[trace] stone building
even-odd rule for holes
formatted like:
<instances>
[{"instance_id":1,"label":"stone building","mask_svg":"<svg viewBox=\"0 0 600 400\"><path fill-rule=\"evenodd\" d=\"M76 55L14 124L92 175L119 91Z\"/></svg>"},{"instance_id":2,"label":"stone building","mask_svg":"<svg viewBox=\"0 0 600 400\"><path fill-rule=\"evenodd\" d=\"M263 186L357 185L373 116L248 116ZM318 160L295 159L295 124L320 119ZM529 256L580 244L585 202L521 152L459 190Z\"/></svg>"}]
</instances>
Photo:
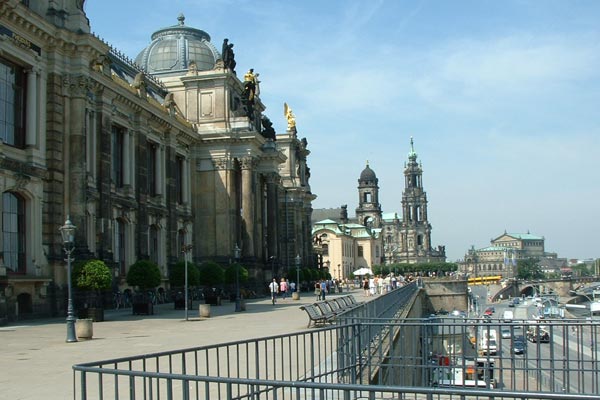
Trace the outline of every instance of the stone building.
<instances>
[{"instance_id":1,"label":"stone building","mask_svg":"<svg viewBox=\"0 0 600 400\"><path fill-rule=\"evenodd\" d=\"M545 251L545 241L544 237L539 236L528 233L504 233L496 238L490 240L490 246L478 249L473 246L467 252L461 267L462 272L474 277L479 276L493 276L500 275L506 278L510 278L515 277L517 261L523 259L535 258L540 259L545 258L556 259L556 253L550 253Z\"/></svg>"},{"instance_id":2,"label":"stone building","mask_svg":"<svg viewBox=\"0 0 600 400\"><path fill-rule=\"evenodd\" d=\"M0 3L0 101L3 111L0 117L0 181L2 228L0 239L0 318L15 318L16 314L53 315L65 312L66 271L59 228L69 216L75 227L75 259L100 258L113 268L115 288L123 289L128 266L140 259L150 259L160 266L166 288L170 265L180 259L183 245L192 244L193 261L214 260L226 264L233 258L236 245L241 249L242 263L251 269L252 277L262 284L267 267L281 265L297 255L307 264L313 259L310 235L311 201L316 197L310 192L307 141L298 137L295 121L288 114L288 130L280 135L274 131L259 97L258 80L251 70L239 80L232 51L225 58L211 42L207 32L186 26L181 15L176 25L158 30L134 62L91 33L81 0L5 1Z\"/></svg>"},{"instance_id":3,"label":"stone building","mask_svg":"<svg viewBox=\"0 0 600 400\"><path fill-rule=\"evenodd\" d=\"M352 267L370 267L377 264L440 262L446 261L445 246L432 247L431 242L432 227L428 219L427 208L428 203L426 193L423 188L422 167L417 161L417 154L414 150L414 143L411 137L411 150L404 168L404 188L402 198L402 218L395 212L384 213L379 202L379 182L375 172L370 167L368 163L360 175L358 181L359 202L355 212L355 219L348 219L347 206L342 206L337 231L332 224L336 223L332 216L322 221L313 221L313 239L316 254L321 258L321 265L325 266L329 263L334 274L339 263L345 278ZM345 251L343 246L325 246L330 240L331 231L337 235L338 230L349 241L354 240L351 250ZM362 250L359 252L357 239L353 239L355 232L359 232L363 241L368 236L370 241L369 245L361 244ZM319 210L318 215L327 215L326 211L336 212L337 208L329 210ZM360 252L367 255L359 260L354 258ZM354 229L348 229L351 224ZM328 227L330 233L325 233ZM363 229L356 229L359 225Z\"/></svg>"}]
</instances>

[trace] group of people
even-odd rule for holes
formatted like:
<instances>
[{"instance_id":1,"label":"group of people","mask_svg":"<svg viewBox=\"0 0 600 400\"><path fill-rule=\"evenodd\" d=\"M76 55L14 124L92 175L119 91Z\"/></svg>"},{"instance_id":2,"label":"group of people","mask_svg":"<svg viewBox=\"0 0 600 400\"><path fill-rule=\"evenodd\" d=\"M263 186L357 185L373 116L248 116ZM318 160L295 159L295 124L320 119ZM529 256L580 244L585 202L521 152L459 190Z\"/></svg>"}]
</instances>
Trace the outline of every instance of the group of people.
<instances>
[{"instance_id":1,"label":"group of people","mask_svg":"<svg viewBox=\"0 0 600 400\"><path fill-rule=\"evenodd\" d=\"M287 297L288 293L292 293L296 291L296 282L290 282L285 278L283 278L278 282L276 278L273 278L271 282L268 287L273 303L275 305L277 297L281 297L284 301Z\"/></svg>"},{"instance_id":2,"label":"group of people","mask_svg":"<svg viewBox=\"0 0 600 400\"><path fill-rule=\"evenodd\" d=\"M377 294L381 294L386 293L390 291L406 284L406 280L402 275L396 276L392 273L385 277L377 275L371 277L367 276L364 277L361 285L364 291L366 297L373 296Z\"/></svg>"}]
</instances>

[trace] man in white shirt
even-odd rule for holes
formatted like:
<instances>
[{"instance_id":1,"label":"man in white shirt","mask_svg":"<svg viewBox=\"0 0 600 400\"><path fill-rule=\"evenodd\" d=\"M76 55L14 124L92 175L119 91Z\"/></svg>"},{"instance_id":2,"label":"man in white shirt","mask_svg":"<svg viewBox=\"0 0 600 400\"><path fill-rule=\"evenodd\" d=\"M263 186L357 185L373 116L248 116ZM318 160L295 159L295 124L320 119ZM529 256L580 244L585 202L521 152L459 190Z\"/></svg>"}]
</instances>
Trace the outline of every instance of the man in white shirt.
<instances>
[{"instance_id":1,"label":"man in white shirt","mask_svg":"<svg viewBox=\"0 0 600 400\"><path fill-rule=\"evenodd\" d=\"M279 290L279 286L275 277L269 285L270 292L273 305L276 303L276 297Z\"/></svg>"}]
</instances>

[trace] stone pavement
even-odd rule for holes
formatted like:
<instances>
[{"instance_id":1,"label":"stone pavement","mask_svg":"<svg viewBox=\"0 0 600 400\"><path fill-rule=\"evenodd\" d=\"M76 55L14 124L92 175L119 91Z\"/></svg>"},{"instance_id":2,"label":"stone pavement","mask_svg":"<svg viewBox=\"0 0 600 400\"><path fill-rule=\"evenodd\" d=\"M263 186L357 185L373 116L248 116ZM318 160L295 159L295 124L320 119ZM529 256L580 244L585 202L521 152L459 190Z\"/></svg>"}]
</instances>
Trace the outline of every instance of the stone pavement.
<instances>
[{"instance_id":1,"label":"stone pavement","mask_svg":"<svg viewBox=\"0 0 600 400\"><path fill-rule=\"evenodd\" d=\"M246 311L235 313L235 303L226 301L220 306L211 306L211 318L198 318L198 302L194 302L193 308L188 311L189 321L185 320L185 310L174 310L173 303L155 306L155 315L131 315L131 309L105 310L105 321L93 324L93 340L66 343L66 318L16 322L0 328L0 400L57 400L72 399L73 375L72 366L79 363L158 352L301 331L307 330L308 316L298 307L315 301L315 295L307 292L297 301L287 298L272 306L270 298L248 299ZM358 300L362 300L362 291L355 289L350 291Z\"/></svg>"}]
</instances>

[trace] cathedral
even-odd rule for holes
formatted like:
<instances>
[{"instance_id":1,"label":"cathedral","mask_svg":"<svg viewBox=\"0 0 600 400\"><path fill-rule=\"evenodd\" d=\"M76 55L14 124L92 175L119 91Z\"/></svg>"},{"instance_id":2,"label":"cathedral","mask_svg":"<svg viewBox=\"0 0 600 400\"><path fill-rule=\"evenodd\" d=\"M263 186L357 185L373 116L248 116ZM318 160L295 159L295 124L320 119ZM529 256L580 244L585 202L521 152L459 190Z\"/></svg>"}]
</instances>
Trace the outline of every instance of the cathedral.
<instances>
[{"instance_id":1,"label":"cathedral","mask_svg":"<svg viewBox=\"0 0 600 400\"><path fill-rule=\"evenodd\" d=\"M313 196L309 185L308 140L299 137L293 110L286 104L284 114L276 113L287 122L286 132L276 133L260 99L258 73L236 62L231 43L224 39L218 50L207 32L187 25L181 14L173 25L156 30L134 61L91 33L82 0L7 0L0 3L0 97L3 111L0 120L0 181L2 230L0 237L0 320L25 316L59 315L65 312L67 274L60 228L68 218L75 226L75 259L101 259L112 268L114 290L125 289L128 266L141 259L151 260L160 267L164 288L168 287L169 267L182 258L182 248L189 248L194 262L213 260L225 265L238 256L258 286L275 269L286 269L298 257L307 267L314 261L310 226Z\"/></svg>"},{"instance_id":2,"label":"cathedral","mask_svg":"<svg viewBox=\"0 0 600 400\"><path fill-rule=\"evenodd\" d=\"M322 266L329 267L331 274L341 279L348 277L354 268L371 267L378 264L446 262L445 246L432 247L431 240L432 227L428 219L427 208L428 202L422 179L422 166L417 160L413 139L411 138L408 160L404 167L404 188L401 201L402 211L400 216L396 212L384 213L379 202L379 188L377 176L368 163L358 178L358 206L355 211L355 220L349 220L347 212L347 205L335 210L339 216L329 215L328 210L314 210L314 216L319 219L323 217L328 219L313 221L313 240L316 254L322 261Z\"/></svg>"}]
</instances>

